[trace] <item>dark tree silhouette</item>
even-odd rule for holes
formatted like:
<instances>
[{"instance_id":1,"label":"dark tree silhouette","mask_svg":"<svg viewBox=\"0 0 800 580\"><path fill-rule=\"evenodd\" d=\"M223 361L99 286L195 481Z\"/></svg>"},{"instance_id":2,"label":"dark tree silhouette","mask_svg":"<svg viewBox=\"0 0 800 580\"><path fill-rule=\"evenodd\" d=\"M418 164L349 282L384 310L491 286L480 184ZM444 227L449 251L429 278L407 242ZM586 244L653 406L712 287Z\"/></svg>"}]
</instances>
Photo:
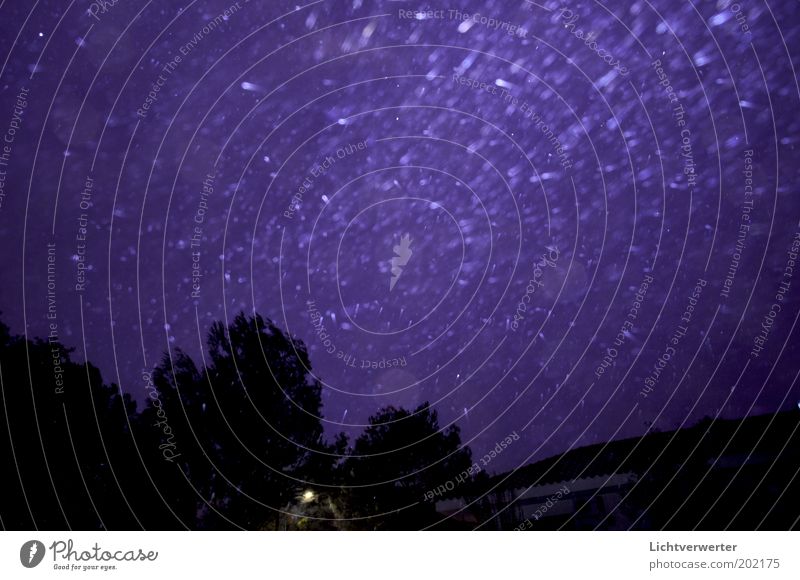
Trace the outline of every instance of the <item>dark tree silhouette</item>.
<instances>
[{"instance_id":1,"label":"dark tree silhouette","mask_svg":"<svg viewBox=\"0 0 800 580\"><path fill-rule=\"evenodd\" d=\"M789 529L798 525L798 410L733 420L707 419L692 427L576 449L505 474L472 473L471 451L462 445L458 427L440 428L437 413L426 403L411 411L387 406L370 417L368 427L350 444L342 433L329 442L322 433L321 383L313 377L306 347L263 317L239 315L228 326L214 323L208 335L208 355L200 367L182 350L171 350L154 370L140 377L147 396L140 413L134 401L114 384L105 385L96 366L71 361L71 352L54 337L30 340L15 335L0 321L0 461L5 468L0 505L0 526L5 529L370 529L471 528L503 511L495 526L511 528L519 524L514 509L501 510L522 489L541 483L570 481L615 473L636 474L621 503L611 495L599 502L587 490L570 492L571 511L537 523L537 527L620 528ZM441 508L455 517L443 518L436 510L437 500L463 500Z\"/></svg>"},{"instance_id":2,"label":"dark tree silhouette","mask_svg":"<svg viewBox=\"0 0 800 580\"><path fill-rule=\"evenodd\" d=\"M208 336L209 366L200 370L186 354L179 350L164 358L153 374L153 380L163 412L158 416L158 408L152 403L143 413L149 424L162 426L155 429L159 445L173 445L177 458L169 451L165 457L195 485L195 506L203 527L236 527L255 528L280 526L282 511L286 511L301 490L316 481L328 482L336 460L336 447L325 442L321 420L321 385L311 375L307 351L303 343L286 335L270 319L239 314L228 327L215 322Z\"/></svg>"},{"instance_id":3,"label":"dark tree silhouette","mask_svg":"<svg viewBox=\"0 0 800 580\"><path fill-rule=\"evenodd\" d=\"M388 407L382 409L369 419L370 424L354 443L351 456L344 463L345 474L354 486L349 493L348 512L359 517L376 516L364 521L361 526L377 529L418 529L438 521L434 500L425 500L425 494L451 482L455 492L456 478L472 466L470 448L462 448L459 429L454 425L442 430L439 426L437 412L425 403L413 411Z\"/></svg>"},{"instance_id":4,"label":"dark tree silhouette","mask_svg":"<svg viewBox=\"0 0 800 580\"><path fill-rule=\"evenodd\" d=\"M72 362L69 350L54 340L29 340L11 335L8 328L0 322L0 459L7 468L0 508L0 525L9 529L184 529L416 529L436 521L435 503L422 501L424 494L458 475L470 465L470 450L461 448L458 428L440 429L436 413L425 404L412 412L390 407L378 412L350 450L344 433L327 442L321 424L321 384L313 377L306 347L263 317L239 315L227 326L216 322L209 332L207 357L200 367L180 348L167 353L153 372L143 372L140 385L146 394L142 410L114 384L104 386L99 370L91 364Z\"/></svg>"},{"instance_id":5,"label":"dark tree silhouette","mask_svg":"<svg viewBox=\"0 0 800 580\"><path fill-rule=\"evenodd\" d=\"M177 527L178 521L167 518L152 485L148 485L130 436L129 421L136 421L135 404L128 395L121 396L116 385L104 386L99 370L89 363L81 364L71 362L70 351L56 340L30 340L10 335L7 327L0 322L0 446L0 460L5 468L0 518L7 529L139 529L143 527Z\"/></svg>"}]
</instances>

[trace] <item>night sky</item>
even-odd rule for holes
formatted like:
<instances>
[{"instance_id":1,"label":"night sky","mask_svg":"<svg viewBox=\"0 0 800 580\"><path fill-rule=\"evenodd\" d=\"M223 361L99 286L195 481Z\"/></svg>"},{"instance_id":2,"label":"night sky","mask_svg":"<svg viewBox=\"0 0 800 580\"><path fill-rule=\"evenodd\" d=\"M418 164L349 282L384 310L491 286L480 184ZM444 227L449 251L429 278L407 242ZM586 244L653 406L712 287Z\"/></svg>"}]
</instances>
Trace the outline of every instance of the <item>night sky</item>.
<instances>
[{"instance_id":1,"label":"night sky","mask_svg":"<svg viewBox=\"0 0 800 580\"><path fill-rule=\"evenodd\" d=\"M325 432L358 434L380 406L415 407L427 400L438 410L441 426L460 425L462 439L478 456L515 431L521 438L495 459L488 471L503 471L575 447L694 424L705 416L734 418L788 409L800 404L798 349L800 214L798 179L800 5L793 1L711 2L457 2L445 4L392 1L216 1L16 2L0 0L0 311L13 333L45 337L54 331L76 360L89 360L141 404L147 391L140 375L178 347L203 364L205 335L213 322L256 310L307 344L314 375L322 381Z\"/></svg>"}]
</instances>

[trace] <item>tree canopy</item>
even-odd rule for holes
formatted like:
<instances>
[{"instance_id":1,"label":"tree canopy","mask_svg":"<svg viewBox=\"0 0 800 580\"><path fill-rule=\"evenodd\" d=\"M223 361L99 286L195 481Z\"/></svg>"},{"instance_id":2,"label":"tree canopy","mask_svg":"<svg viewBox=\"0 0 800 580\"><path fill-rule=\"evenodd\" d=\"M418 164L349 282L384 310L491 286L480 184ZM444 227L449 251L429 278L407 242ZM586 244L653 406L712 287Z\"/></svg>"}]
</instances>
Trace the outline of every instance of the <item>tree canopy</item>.
<instances>
[{"instance_id":1,"label":"tree canopy","mask_svg":"<svg viewBox=\"0 0 800 580\"><path fill-rule=\"evenodd\" d=\"M71 361L72 352L59 343L13 336L0 322L0 371L2 375L2 412L9 425L0 435L4 465L11 465L2 515L7 528L142 529L415 529L436 521L434 503L422 501L423 495L469 467L471 454L461 443L458 427L440 428L436 411L426 403L413 410L389 407L376 410L364 432L351 443L343 433L326 434L323 428L322 384L314 377L306 346L263 316L239 314L227 325L217 321L208 331L205 365L199 365L181 348L169 350L154 369L141 373L146 395L139 405L114 384L105 384L95 365Z\"/></svg>"}]
</instances>

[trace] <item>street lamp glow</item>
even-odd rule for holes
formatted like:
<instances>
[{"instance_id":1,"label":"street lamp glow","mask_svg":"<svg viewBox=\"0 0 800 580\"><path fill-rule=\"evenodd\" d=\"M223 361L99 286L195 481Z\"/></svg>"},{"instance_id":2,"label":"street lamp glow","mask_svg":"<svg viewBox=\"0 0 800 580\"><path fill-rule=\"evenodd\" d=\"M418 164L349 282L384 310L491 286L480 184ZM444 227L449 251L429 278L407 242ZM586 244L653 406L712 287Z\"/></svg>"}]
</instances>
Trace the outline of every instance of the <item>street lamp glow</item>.
<instances>
[{"instance_id":1,"label":"street lamp glow","mask_svg":"<svg viewBox=\"0 0 800 580\"><path fill-rule=\"evenodd\" d=\"M311 490L307 490L303 493L302 498L305 503L313 501L315 499L315 495L313 491Z\"/></svg>"}]
</instances>

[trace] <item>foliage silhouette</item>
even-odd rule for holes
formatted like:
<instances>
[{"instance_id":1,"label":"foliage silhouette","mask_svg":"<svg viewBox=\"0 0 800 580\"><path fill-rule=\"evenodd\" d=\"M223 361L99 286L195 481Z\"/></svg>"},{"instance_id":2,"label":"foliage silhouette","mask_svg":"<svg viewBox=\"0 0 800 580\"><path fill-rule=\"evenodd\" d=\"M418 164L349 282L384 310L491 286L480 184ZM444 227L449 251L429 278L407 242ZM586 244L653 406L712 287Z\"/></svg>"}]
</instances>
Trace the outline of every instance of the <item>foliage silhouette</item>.
<instances>
[{"instance_id":1,"label":"foliage silhouette","mask_svg":"<svg viewBox=\"0 0 800 580\"><path fill-rule=\"evenodd\" d=\"M462 446L458 427L440 428L437 413L426 402L413 411L389 406L378 410L352 444L343 433L326 438L322 424L322 387L312 373L307 348L266 319L241 313L228 326L217 322L209 330L207 355L200 367L180 348L165 354L159 364L128 389L144 388L143 408L115 384L104 384L99 370L89 362L77 363L56 335L45 340L16 336L0 321L0 452L6 475L0 500L0 525L5 529L266 529L270 530L395 529L471 529L483 521L500 530L518 526L524 505L515 505L515 497L534 484L587 481L619 473L634 474L626 488L595 498L593 488L575 489L558 505L572 508L536 521L536 528L687 529L792 529L798 522L799 410L731 420L704 420L690 428L582 447L490 478L484 471L465 478L472 465L470 448ZM435 509L438 500L449 500L440 506L447 519Z\"/></svg>"},{"instance_id":2,"label":"foliage silhouette","mask_svg":"<svg viewBox=\"0 0 800 580\"><path fill-rule=\"evenodd\" d=\"M412 412L391 407L379 410L350 449L344 433L327 440L322 427L321 383L313 377L306 345L283 332L271 320L240 313L228 326L216 322L208 333L206 366L199 366L180 348L165 354L153 372L143 372L144 404L139 412L135 401L113 384L105 385L96 366L72 362L69 350L58 342L12 336L7 327L0 322L0 415L7 424L0 431L0 458L9 469L0 510L1 525L11 529L388 529L416 529L436 520L434 504L420 502L424 493L469 467L470 451L461 447L458 428L439 429L436 412L424 405ZM56 380L63 381L63 392L57 392Z\"/></svg>"},{"instance_id":3,"label":"foliage silhouette","mask_svg":"<svg viewBox=\"0 0 800 580\"><path fill-rule=\"evenodd\" d=\"M0 322L0 415L4 424L0 431L0 460L6 469L0 516L5 527L11 529L132 529L180 526L179 522L164 508L141 467L131 435L136 419L135 404L128 395L121 395L116 385L104 386L99 370L89 363L81 364L70 361L70 351L56 340L30 340L10 335L7 327Z\"/></svg>"},{"instance_id":4,"label":"foliage silhouette","mask_svg":"<svg viewBox=\"0 0 800 580\"><path fill-rule=\"evenodd\" d=\"M374 529L415 529L433 524L438 519L434 503L425 500L424 495L449 482L471 467L471 453L469 448L461 448L459 428L454 425L444 430L439 428L437 412L424 403L412 412L392 407L383 408L369 419L370 424L354 443L352 454L345 462L344 467L349 480L360 485L381 484L354 488L350 495L350 512L359 515L384 514L371 522Z\"/></svg>"}]
</instances>

